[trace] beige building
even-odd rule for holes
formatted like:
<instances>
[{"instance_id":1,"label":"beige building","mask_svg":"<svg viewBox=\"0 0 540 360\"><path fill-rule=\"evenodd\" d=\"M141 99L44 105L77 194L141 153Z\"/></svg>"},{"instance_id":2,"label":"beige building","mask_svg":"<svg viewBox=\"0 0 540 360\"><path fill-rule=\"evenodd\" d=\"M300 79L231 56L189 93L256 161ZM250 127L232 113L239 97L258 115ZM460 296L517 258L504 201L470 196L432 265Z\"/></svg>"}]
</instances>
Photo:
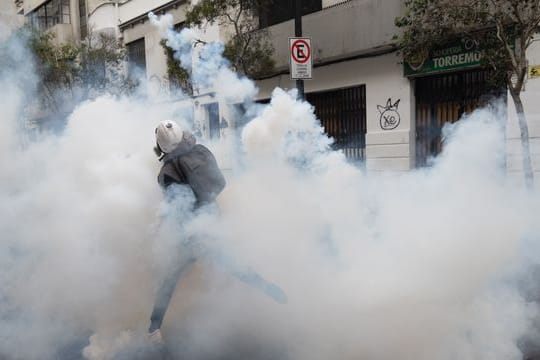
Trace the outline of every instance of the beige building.
<instances>
[{"instance_id":1,"label":"beige building","mask_svg":"<svg viewBox=\"0 0 540 360\"><path fill-rule=\"evenodd\" d=\"M24 17L18 13L18 9L17 4L9 1L0 2L0 41L8 34L14 29L18 28L24 24Z\"/></svg>"}]
</instances>

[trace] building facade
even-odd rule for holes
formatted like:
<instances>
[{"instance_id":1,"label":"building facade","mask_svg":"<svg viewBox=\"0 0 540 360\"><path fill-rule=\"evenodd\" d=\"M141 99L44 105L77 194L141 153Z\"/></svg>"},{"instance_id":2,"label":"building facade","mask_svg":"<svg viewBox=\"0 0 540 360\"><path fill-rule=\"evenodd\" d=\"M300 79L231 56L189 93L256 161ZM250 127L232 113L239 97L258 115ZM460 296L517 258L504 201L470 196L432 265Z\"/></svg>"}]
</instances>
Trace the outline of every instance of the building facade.
<instances>
[{"instance_id":1,"label":"building facade","mask_svg":"<svg viewBox=\"0 0 540 360\"><path fill-rule=\"evenodd\" d=\"M507 104L507 168L512 178L523 180L520 134L513 103L506 89L492 85L490 70L480 68L481 45L464 38L453 46L433 50L417 64L404 63L396 50L392 37L400 31L394 24L394 19L404 13L404 2L399 0L379 1L350 0L346 1L319 1L319 10L303 16L303 35L311 38L314 65L312 79L305 81L306 99L312 103L323 126L350 158L362 160L368 171L399 172L430 165L431 159L441 151L441 129L446 122L453 122L494 98L498 98ZM533 166L536 178L540 177L540 130L538 97L540 82L540 43L535 41L527 53L531 67L522 97L528 118ZM278 74L258 82L261 99L267 98L275 87L293 88L296 84L290 78L288 70L290 56L287 39L294 34L294 22L291 20L269 26L276 51Z\"/></svg>"},{"instance_id":2,"label":"building facade","mask_svg":"<svg viewBox=\"0 0 540 360\"><path fill-rule=\"evenodd\" d=\"M368 170L385 170L406 171L414 166L413 145L414 133L410 123L412 108L411 85L404 76L392 37L397 33L393 20L402 13L403 7L401 0L379 1L353 1L319 1L320 10L303 16L303 35L312 39L313 66L312 80L305 80L306 99L315 105L315 110L326 130L351 159L364 161ZM290 78L288 71L289 57L288 38L294 34L294 21L290 20L269 27L276 52L277 67L282 73L259 82L261 98L268 97L274 87L294 88L295 84ZM381 119L385 116L393 117L395 123L381 126Z\"/></svg>"},{"instance_id":3,"label":"building facade","mask_svg":"<svg viewBox=\"0 0 540 360\"><path fill-rule=\"evenodd\" d=\"M509 172L519 178L521 174L521 151L519 131L512 102L504 88L495 88L489 83L490 72L480 68L478 44L463 39L453 46L433 50L421 58L416 64L404 63L397 51L393 38L399 31L393 20L404 13L404 0L303 0L303 36L312 38L313 78L305 81L306 99L313 104L317 115L328 134L334 138L336 148L342 149L352 161L357 161L369 171L388 171L399 172L430 165L430 159L441 151L441 128L447 122L453 122L495 96L505 99L508 105L507 164ZM172 14L175 26L181 26L189 0L23 0L15 0L21 10L35 27L55 31L60 39L79 41L92 32L104 31L115 34L127 46L130 71L139 71L147 78L150 88L168 89L166 57L158 31L148 21L147 13ZM294 35L294 1L275 0L271 9L259 17L260 26L268 29L275 52L276 70L272 75L256 81L259 90L258 101L266 102L275 87L293 89L296 83L290 79L288 38ZM203 136L218 139L231 137L226 134L243 124L237 124L228 104L219 104L212 96L211 91L203 91L189 104ZM536 100L540 90L540 44L537 40L528 52L531 69L522 97L528 117L533 165L538 178L540 174L540 105ZM228 31L216 25L207 28L200 36L205 41L223 40Z\"/></svg>"}]
</instances>

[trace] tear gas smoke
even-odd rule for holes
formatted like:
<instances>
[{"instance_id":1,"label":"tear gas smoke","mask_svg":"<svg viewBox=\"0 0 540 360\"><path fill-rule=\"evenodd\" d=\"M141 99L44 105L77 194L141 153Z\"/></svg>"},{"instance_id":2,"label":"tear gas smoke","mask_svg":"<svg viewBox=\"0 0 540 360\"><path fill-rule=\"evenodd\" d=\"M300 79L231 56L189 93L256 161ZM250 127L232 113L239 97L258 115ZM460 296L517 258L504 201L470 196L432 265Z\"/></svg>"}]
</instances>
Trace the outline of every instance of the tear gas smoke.
<instances>
[{"instance_id":1,"label":"tear gas smoke","mask_svg":"<svg viewBox=\"0 0 540 360\"><path fill-rule=\"evenodd\" d=\"M212 89L215 93L216 100L230 104L248 102L253 100L257 92L256 88L253 82L246 78L239 76L228 68L228 61L222 56L224 49L223 44L218 42L209 43L203 46L202 49L196 49L194 43L197 39L197 34L193 29L185 28L178 32L174 31L172 27L172 15L168 14L159 17L150 12L149 16L151 23L155 25L160 31L161 35L166 39L166 45L170 47L174 50L174 57L180 62L181 66L187 69L190 73L194 88L201 90L205 90ZM192 62L194 57L198 58L195 64Z\"/></svg>"},{"instance_id":2,"label":"tear gas smoke","mask_svg":"<svg viewBox=\"0 0 540 360\"><path fill-rule=\"evenodd\" d=\"M22 109L29 85L24 45L11 43L16 51L3 52L2 65L8 60L18 63L17 71L1 71L0 84L7 95L0 99L3 111L0 136L0 357L11 359L150 359L145 337L155 290L161 273L174 258L175 245L187 234L197 234L205 245L224 251L239 264L250 266L285 289L290 302L279 305L222 270L209 258L204 258L181 280L163 326L165 339L174 358L203 359L215 358L365 359L521 359L521 344L538 337L538 289L528 286L538 278L529 276L539 263L539 194L527 193L504 182L504 131L497 108L478 110L462 121L445 129L445 149L431 168L400 175L369 175L348 163L342 153L333 151L309 104L295 100L295 94L276 89L269 104L243 129L242 138L246 159L243 168L228 179L228 187L220 197L221 215L201 214L180 226L170 222L158 226L163 215L187 217L181 203L165 205L155 180L159 164L152 153L154 125L160 120L174 117L176 104L104 96L78 105L61 134L39 134L36 140L20 147ZM255 90L254 84L229 72L216 44L198 60L204 85L212 87L219 74L229 78L216 96L230 102L249 101ZM176 51L192 52L189 33L172 33L165 17L154 19ZM192 53L177 53L178 59L191 58Z\"/></svg>"}]
</instances>

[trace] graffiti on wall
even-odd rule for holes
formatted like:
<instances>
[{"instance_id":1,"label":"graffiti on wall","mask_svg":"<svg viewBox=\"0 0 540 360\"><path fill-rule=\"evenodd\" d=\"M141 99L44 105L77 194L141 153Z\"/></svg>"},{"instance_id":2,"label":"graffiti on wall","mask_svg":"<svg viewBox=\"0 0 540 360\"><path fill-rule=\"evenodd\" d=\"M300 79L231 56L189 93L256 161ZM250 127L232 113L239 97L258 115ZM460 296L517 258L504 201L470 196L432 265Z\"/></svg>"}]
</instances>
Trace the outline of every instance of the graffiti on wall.
<instances>
[{"instance_id":1,"label":"graffiti on wall","mask_svg":"<svg viewBox=\"0 0 540 360\"><path fill-rule=\"evenodd\" d=\"M398 127L400 123L400 115L398 112L398 108L400 100L399 98L393 105L390 97L385 106L377 105L377 108L380 114L380 125L383 130L392 130Z\"/></svg>"}]
</instances>

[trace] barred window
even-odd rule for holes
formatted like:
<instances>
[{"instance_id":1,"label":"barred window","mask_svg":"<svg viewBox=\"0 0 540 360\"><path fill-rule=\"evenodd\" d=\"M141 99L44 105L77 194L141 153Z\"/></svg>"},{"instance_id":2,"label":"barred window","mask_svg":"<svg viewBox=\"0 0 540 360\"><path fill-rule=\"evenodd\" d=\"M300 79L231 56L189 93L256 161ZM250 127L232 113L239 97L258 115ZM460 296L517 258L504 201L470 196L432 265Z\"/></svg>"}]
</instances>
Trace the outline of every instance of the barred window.
<instances>
[{"instance_id":1,"label":"barred window","mask_svg":"<svg viewBox=\"0 0 540 360\"><path fill-rule=\"evenodd\" d=\"M415 82L416 114L416 167L433 166L433 158L441 152L443 147L442 129L446 123L453 123L457 121L466 113L470 113L476 109L483 106L491 100L502 98L506 102L506 84L498 84L492 81L494 77L491 69L475 69L467 71L447 73L418 78Z\"/></svg>"},{"instance_id":2,"label":"barred window","mask_svg":"<svg viewBox=\"0 0 540 360\"><path fill-rule=\"evenodd\" d=\"M355 162L365 160L367 122L366 111L366 85L360 85L354 87L310 93L306 93L306 100L314 106L316 116L320 121L325 131L334 141L333 148L342 150L347 158L351 161Z\"/></svg>"}]
</instances>

